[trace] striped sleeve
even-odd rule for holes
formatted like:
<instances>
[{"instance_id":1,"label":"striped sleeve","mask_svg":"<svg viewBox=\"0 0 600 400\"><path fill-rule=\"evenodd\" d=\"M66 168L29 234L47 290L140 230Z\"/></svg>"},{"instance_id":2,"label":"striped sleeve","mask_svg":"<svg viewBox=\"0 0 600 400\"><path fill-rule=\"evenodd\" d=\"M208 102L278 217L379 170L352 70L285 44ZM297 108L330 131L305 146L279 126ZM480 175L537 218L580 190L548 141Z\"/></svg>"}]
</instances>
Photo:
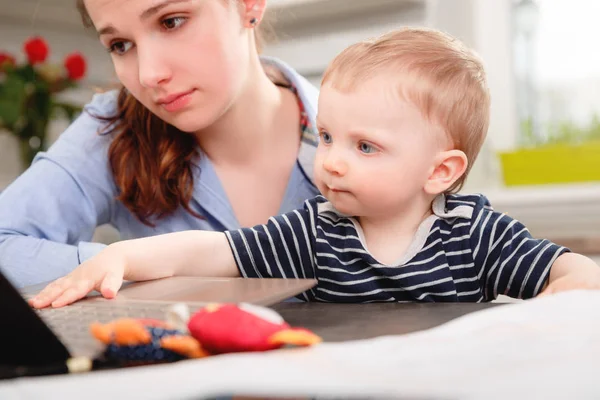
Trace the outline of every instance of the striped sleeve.
<instances>
[{"instance_id":1,"label":"striped sleeve","mask_svg":"<svg viewBox=\"0 0 600 400\"><path fill-rule=\"evenodd\" d=\"M251 278L287 278L291 279L304 278L315 279L313 250L315 241L315 230L314 226L317 208L315 203L307 201L303 209L294 211L278 216L270 218L267 224L225 232L239 270L242 277Z\"/></svg>"},{"instance_id":2,"label":"striped sleeve","mask_svg":"<svg viewBox=\"0 0 600 400\"><path fill-rule=\"evenodd\" d=\"M550 269L557 257L570 250L544 239L536 239L532 237L526 227L518 221L504 214L494 211L485 197L481 196L474 208L470 237L473 259L478 270L478 277L484 293L484 300L491 300L502 294L515 298L531 298L536 296L543 288L549 276Z\"/></svg>"}]
</instances>

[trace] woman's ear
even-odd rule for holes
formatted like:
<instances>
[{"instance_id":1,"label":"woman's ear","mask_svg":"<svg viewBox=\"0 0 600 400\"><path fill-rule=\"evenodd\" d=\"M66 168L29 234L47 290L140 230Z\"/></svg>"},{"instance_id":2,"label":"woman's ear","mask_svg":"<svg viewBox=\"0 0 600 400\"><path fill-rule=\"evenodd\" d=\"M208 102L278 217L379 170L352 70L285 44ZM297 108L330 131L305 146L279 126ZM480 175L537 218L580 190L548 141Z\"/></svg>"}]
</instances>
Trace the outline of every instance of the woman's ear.
<instances>
[{"instance_id":1,"label":"woman's ear","mask_svg":"<svg viewBox=\"0 0 600 400\"><path fill-rule=\"evenodd\" d=\"M263 18L265 10L266 4L266 0L242 0L240 3L244 6L244 10L243 17L244 25L248 28L252 28L256 26Z\"/></svg>"},{"instance_id":2,"label":"woman's ear","mask_svg":"<svg viewBox=\"0 0 600 400\"><path fill-rule=\"evenodd\" d=\"M439 153L434 164L434 169L427 181L424 188L426 193L436 195L444 192L452 186L465 172L468 166L468 160L466 154L459 150L447 150Z\"/></svg>"}]
</instances>

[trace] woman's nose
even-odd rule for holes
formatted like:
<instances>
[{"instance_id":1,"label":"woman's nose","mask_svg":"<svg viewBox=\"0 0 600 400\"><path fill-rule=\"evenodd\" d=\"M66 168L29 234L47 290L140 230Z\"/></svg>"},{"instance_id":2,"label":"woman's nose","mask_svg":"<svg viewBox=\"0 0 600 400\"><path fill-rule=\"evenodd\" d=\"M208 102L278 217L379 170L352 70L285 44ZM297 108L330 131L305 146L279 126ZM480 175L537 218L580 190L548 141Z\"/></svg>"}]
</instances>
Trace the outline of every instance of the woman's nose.
<instances>
[{"instance_id":1,"label":"woman's nose","mask_svg":"<svg viewBox=\"0 0 600 400\"><path fill-rule=\"evenodd\" d=\"M171 72L167 64L165 56L149 50L142 51L138 46L139 80L141 85L147 88L154 88L164 83L168 82L171 78Z\"/></svg>"}]
</instances>

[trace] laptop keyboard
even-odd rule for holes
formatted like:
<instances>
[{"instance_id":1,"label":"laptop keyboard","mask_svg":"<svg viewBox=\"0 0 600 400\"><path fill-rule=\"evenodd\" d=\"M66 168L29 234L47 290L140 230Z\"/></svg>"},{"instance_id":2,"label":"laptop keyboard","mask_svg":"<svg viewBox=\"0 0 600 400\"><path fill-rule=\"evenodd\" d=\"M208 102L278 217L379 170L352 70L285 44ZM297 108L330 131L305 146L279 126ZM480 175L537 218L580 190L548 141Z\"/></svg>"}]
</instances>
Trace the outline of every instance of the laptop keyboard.
<instances>
[{"instance_id":1,"label":"laptop keyboard","mask_svg":"<svg viewBox=\"0 0 600 400\"><path fill-rule=\"evenodd\" d=\"M103 305L75 304L65 307L56 309L48 308L35 311L67 347L72 354L92 356L102 350L102 345L93 338L89 331L90 324L95 322L106 323L121 318L136 318L166 320L167 310L173 304L140 303L128 302L128 305L121 304L117 306ZM190 314L200 307L189 307Z\"/></svg>"}]
</instances>

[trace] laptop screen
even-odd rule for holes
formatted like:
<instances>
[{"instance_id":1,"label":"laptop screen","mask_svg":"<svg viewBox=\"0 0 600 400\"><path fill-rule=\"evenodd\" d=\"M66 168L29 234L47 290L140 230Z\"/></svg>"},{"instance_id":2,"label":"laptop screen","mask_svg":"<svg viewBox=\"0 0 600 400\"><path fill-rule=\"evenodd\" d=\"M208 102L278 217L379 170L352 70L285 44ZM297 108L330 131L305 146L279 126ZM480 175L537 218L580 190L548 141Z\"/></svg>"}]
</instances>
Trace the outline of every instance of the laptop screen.
<instances>
[{"instance_id":1,"label":"laptop screen","mask_svg":"<svg viewBox=\"0 0 600 400\"><path fill-rule=\"evenodd\" d=\"M0 365L7 366L40 366L64 363L70 356L67 349L50 329L39 317L23 298L17 290L0 271Z\"/></svg>"}]
</instances>

